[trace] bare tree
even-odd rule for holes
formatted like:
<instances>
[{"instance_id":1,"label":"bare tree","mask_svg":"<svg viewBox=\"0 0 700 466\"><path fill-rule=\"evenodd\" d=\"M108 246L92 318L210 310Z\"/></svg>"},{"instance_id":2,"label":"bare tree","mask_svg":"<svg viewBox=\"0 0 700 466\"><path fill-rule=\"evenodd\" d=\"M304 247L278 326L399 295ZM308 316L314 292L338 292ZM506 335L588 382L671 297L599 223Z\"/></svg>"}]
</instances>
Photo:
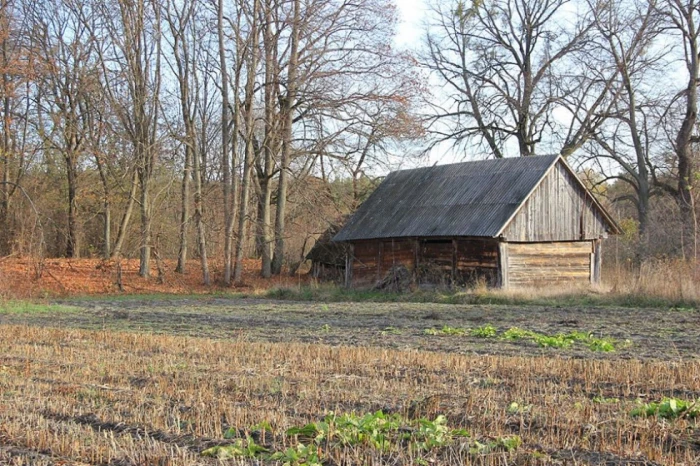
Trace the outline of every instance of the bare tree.
<instances>
[{"instance_id":1,"label":"bare tree","mask_svg":"<svg viewBox=\"0 0 700 466\"><path fill-rule=\"evenodd\" d=\"M101 15L103 22L92 30L94 38L104 45L98 49L104 82L110 84L105 86L111 107L116 114L132 146L136 168L135 175L139 189L139 205L141 217L141 234L139 275L146 277L150 274L152 219L151 184L156 162L160 105L161 69L161 9L155 0L117 0L116 4L109 0L99 0L91 13ZM90 24L84 16L85 24Z\"/></svg>"},{"instance_id":2,"label":"bare tree","mask_svg":"<svg viewBox=\"0 0 700 466\"><path fill-rule=\"evenodd\" d=\"M693 147L700 139L697 135L698 87L700 83L700 4L694 0L666 0L658 4L658 10L665 18L669 29L682 45L682 61L685 66L687 80L683 88L672 102L671 107L680 106L680 115L672 126L676 128L671 135L671 143L676 160L677 180L676 195L684 227L683 236L691 236L694 240L694 256L697 257L697 219L692 189L696 171ZM669 113L672 118L672 109L669 107Z\"/></svg>"},{"instance_id":3,"label":"bare tree","mask_svg":"<svg viewBox=\"0 0 700 466\"><path fill-rule=\"evenodd\" d=\"M659 119L666 95L660 89L648 84L658 80L668 64L668 49L657 40L662 32L661 18L658 14L656 0L634 2L610 2L602 4L590 4L594 16L596 37L590 44L590 53L596 55L596 60L587 54L588 67L601 70L611 65L616 72L616 78L609 91L612 104L605 117L606 121L595 128L588 128L594 139L589 156L584 160L595 160L601 173L609 173L599 183L619 179L631 185L636 195L630 199L636 206L639 224L639 238L638 259L645 255L649 220L649 207L653 184L659 170L654 159L662 136L660 130ZM605 160L613 160L612 173Z\"/></svg>"},{"instance_id":4,"label":"bare tree","mask_svg":"<svg viewBox=\"0 0 700 466\"><path fill-rule=\"evenodd\" d=\"M423 65L445 89L433 96L430 130L437 144L444 141L485 145L489 154L498 158L514 153L524 156L536 154L538 145L546 146L545 152L556 151L569 156L590 137L579 122L589 122L600 109L610 76L603 77L603 81L589 84L570 78L571 56L585 48L593 24L587 11L577 11L575 15L568 11L570 0L502 0L469 3L457 0L436 7L426 39L426 47ZM557 109L573 112L563 118L554 116Z\"/></svg>"},{"instance_id":5,"label":"bare tree","mask_svg":"<svg viewBox=\"0 0 700 466\"><path fill-rule=\"evenodd\" d=\"M182 212L180 236L180 247L177 270L184 274L187 257L187 231L186 226L189 221L189 176L193 178L195 187L194 196L194 218L197 231L198 251L201 263L204 284L209 285L210 280L206 246L206 238L202 212L202 172L201 163L203 151L198 139L197 120L201 103L199 97L199 66L198 59L203 56L192 49L207 43L199 31L195 10L196 2L188 1L177 3L168 0L164 7L164 17L168 23L171 40L172 55L174 63L173 69L179 91L180 115L184 129L184 135L181 139L184 147L185 157L182 187Z\"/></svg>"},{"instance_id":6,"label":"bare tree","mask_svg":"<svg viewBox=\"0 0 700 466\"><path fill-rule=\"evenodd\" d=\"M33 52L42 71L37 76L37 83L40 87L37 95L38 131L44 142L44 149L47 153L57 151L66 165L68 218L66 241L66 257L80 257L78 206L77 196L81 161L85 156L90 137L99 129L94 127L95 120L91 114L94 110L92 99L98 92L101 85L97 79L98 69L94 42L88 30L75 13L75 9L83 8L82 2L77 1L67 6L62 2L44 2L35 4L31 10Z\"/></svg>"},{"instance_id":7,"label":"bare tree","mask_svg":"<svg viewBox=\"0 0 700 466\"><path fill-rule=\"evenodd\" d=\"M286 94L279 96L282 132L281 137L281 152L276 211L275 232L275 246L271 270L273 274L280 274L285 254L285 222L289 172L292 153L294 110L297 104L298 71L299 53L299 39L301 24L300 0L293 0L293 10L291 21L289 62L287 68Z\"/></svg>"},{"instance_id":8,"label":"bare tree","mask_svg":"<svg viewBox=\"0 0 700 466\"><path fill-rule=\"evenodd\" d=\"M13 227L11 218L12 212L12 199L18 191L29 164L28 154L29 124L31 82L34 72L25 33L26 24L19 20L23 14L21 2L13 0L0 0L0 172L0 254L8 254L12 252Z\"/></svg>"}]
</instances>

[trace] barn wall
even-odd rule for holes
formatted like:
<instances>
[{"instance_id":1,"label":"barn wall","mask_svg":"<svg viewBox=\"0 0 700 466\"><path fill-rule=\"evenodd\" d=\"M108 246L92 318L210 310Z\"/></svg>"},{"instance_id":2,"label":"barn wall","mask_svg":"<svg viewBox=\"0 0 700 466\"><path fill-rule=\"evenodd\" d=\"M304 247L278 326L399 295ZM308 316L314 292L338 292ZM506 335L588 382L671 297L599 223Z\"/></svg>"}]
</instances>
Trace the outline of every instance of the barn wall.
<instances>
[{"instance_id":1,"label":"barn wall","mask_svg":"<svg viewBox=\"0 0 700 466\"><path fill-rule=\"evenodd\" d=\"M587 285L591 283L594 247L594 241L584 241L580 242L530 243L506 243L507 287L514 288L535 287L557 285Z\"/></svg>"},{"instance_id":2,"label":"barn wall","mask_svg":"<svg viewBox=\"0 0 700 466\"><path fill-rule=\"evenodd\" d=\"M360 287L369 286L376 283L378 273L379 253L379 242L371 241L353 242L353 252L351 272L352 285Z\"/></svg>"},{"instance_id":3,"label":"barn wall","mask_svg":"<svg viewBox=\"0 0 700 466\"><path fill-rule=\"evenodd\" d=\"M395 272L397 268L405 268L419 284L434 285L463 285L472 283L476 280L483 278L490 284L495 284L498 273L498 241L491 239L468 239L464 238L418 239L409 238L353 242L352 267L350 273L352 287L372 287Z\"/></svg>"},{"instance_id":4,"label":"barn wall","mask_svg":"<svg viewBox=\"0 0 700 466\"><path fill-rule=\"evenodd\" d=\"M380 263L379 278L381 279L395 267L403 267L413 272L415 260L415 241L408 239L392 239L390 240L385 240L381 242L380 257Z\"/></svg>"},{"instance_id":5,"label":"barn wall","mask_svg":"<svg viewBox=\"0 0 700 466\"><path fill-rule=\"evenodd\" d=\"M599 238L606 233L606 223L598 209L594 208L594 203L567 168L560 162L554 166L512 220L503 233L507 241L525 242L590 240Z\"/></svg>"}]
</instances>

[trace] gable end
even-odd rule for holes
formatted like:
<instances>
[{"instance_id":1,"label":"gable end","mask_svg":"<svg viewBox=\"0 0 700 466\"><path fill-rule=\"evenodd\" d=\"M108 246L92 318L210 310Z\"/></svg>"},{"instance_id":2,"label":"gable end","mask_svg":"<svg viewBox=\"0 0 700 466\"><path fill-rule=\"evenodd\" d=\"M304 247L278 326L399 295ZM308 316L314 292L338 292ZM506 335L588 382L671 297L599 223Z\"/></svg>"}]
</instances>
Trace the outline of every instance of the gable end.
<instances>
[{"instance_id":1,"label":"gable end","mask_svg":"<svg viewBox=\"0 0 700 466\"><path fill-rule=\"evenodd\" d=\"M604 236L608 233L618 233L618 227L603 208L595 199L563 160L559 159L556 164L551 168L500 233L509 241L517 242L593 240Z\"/></svg>"}]
</instances>

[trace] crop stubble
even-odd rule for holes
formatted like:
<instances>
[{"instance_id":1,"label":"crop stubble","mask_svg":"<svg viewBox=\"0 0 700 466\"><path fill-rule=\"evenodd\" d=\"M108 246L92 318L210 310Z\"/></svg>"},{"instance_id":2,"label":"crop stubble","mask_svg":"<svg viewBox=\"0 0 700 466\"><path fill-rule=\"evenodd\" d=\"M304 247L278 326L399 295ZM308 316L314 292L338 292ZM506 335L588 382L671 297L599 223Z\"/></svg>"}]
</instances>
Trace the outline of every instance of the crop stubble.
<instances>
[{"instance_id":1,"label":"crop stubble","mask_svg":"<svg viewBox=\"0 0 700 466\"><path fill-rule=\"evenodd\" d=\"M690 418L672 421L628 416L639 400L649 401L668 396L700 399L700 362L696 357L679 355L672 361L593 353L596 358L580 358L568 351L546 351L526 345L529 356L509 355L515 343L490 343L475 349L489 354L423 351L419 345L465 345L456 338L416 335L421 328L445 322L462 324L448 307L403 309L406 320L394 319L403 334L379 333L388 315L361 309L347 320L378 337L357 339L356 346L347 346L346 331L339 331L342 314L329 319L333 312L348 312L345 307L309 311L317 320L305 324L303 304L274 310L277 303L241 303L255 309L244 312L204 310L189 332L205 331L216 339L151 333L159 321L149 314L167 310L169 305L122 305L81 311L61 322L43 314L43 324L62 324L64 328L40 326L42 315L5 316L0 328L0 464L89 464L112 465L217 463L199 454L208 447L226 443L224 433L231 425L242 430L266 420L275 430L263 443L278 450L290 445L284 430L320 419L326 412L397 412L409 418L446 415L451 427L467 429L476 440L519 435L524 443L515 451L471 456L460 443L426 453L402 449L386 452L360 447L335 448L323 452L329 464L415 464L419 457L440 464L629 464L696 465L700 463L700 425ZM476 310L471 317L498 325L504 313L517 320L512 310ZM407 338L416 344L401 350L366 345L390 339L390 345ZM261 341L258 332L267 323L277 336L278 342ZM180 310L172 315L176 325L190 324ZM242 317L234 326L213 316ZM296 311L303 319L277 326ZM96 328L101 320L102 330L65 328L69 324ZM258 326L242 327L255 316L261 320ZM553 330L540 320L536 331ZM256 306L271 307L266 318ZM555 322L571 321L565 311ZM316 324L324 319L330 323L323 329ZM514 401L524 409L510 410ZM499 355L498 344L507 346ZM131 331L115 330L120 325Z\"/></svg>"}]
</instances>

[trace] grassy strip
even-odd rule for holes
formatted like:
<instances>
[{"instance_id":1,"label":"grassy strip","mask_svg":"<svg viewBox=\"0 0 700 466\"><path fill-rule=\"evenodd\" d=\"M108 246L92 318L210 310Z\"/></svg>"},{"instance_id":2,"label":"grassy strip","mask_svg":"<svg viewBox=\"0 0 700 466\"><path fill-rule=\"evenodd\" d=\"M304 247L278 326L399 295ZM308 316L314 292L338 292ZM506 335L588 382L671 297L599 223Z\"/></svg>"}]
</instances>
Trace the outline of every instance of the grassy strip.
<instances>
[{"instance_id":1,"label":"grassy strip","mask_svg":"<svg viewBox=\"0 0 700 466\"><path fill-rule=\"evenodd\" d=\"M232 299L268 299L292 301L323 302L429 303L460 305L529 305L553 307L607 307L667 309L674 312L697 312L700 308L700 301L692 299L674 299L640 293L625 293L615 292L603 293L584 290L574 290L552 293L540 290L508 291L484 289L452 291L448 290L419 290L401 293L384 291L348 289L340 286L323 284L295 287L274 288L241 292L216 290L205 294L172 294L160 293L138 294L117 294L106 296L87 295L68 298L70 302L97 302L107 300L116 302L137 300L142 301L178 300L183 299L208 300L213 298Z\"/></svg>"},{"instance_id":2,"label":"grassy strip","mask_svg":"<svg viewBox=\"0 0 700 466\"><path fill-rule=\"evenodd\" d=\"M65 312L76 311L75 307L65 305L36 302L26 301L10 300L8 301L0 301L0 314L33 314L42 313Z\"/></svg>"},{"instance_id":3,"label":"grassy strip","mask_svg":"<svg viewBox=\"0 0 700 466\"><path fill-rule=\"evenodd\" d=\"M508 292L496 290L446 291L429 291L419 290L411 292L400 293L370 290L357 290L336 286L308 286L296 288L274 288L258 294L249 295L245 297L261 297L273 299L299 301L348 302L398 302L485 305L533 305L558 307L615 307L638 308L657 308L688 312L696 312L700 307L700 301L684 299L678 300L635 293L600 293L583 290L565 292L557 294L547 294L538 291Z\"/></svg>"}]
</instances>

